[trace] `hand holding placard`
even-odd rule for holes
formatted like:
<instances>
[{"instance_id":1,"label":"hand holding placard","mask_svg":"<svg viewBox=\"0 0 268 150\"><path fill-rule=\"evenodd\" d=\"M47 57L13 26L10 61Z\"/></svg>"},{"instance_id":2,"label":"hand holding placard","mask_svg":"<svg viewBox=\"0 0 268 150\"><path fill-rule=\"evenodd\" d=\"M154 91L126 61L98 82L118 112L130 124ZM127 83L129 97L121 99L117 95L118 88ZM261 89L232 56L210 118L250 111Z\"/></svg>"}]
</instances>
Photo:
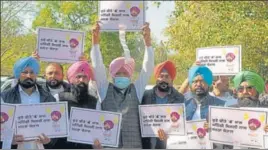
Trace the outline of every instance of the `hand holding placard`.
<instances>
[{"instance_id":1,"label":"hand holding placard","mask_svg":"<svg viewBox=\"0 0 268 150\"><path fill-rule=\"evenodd\" d=\"M142 28L142 32L144 39L145 45L148 47L152 46L151 45L151 34L150 36L151 31L149 27L149 23L147 21Z\"/></svg>"},{"instance_id":2,"label":"hand holding placard","mask_svg":"<svg viewBox=\"0 0 268 150\"><path fill-rule=\"evenodd\" d=\"M92 42L95 46L95 44L99 44L100 38L100 31L99 33L100 29L99 22L96 22L92 29Z\"/></svg>"}]
</instances>

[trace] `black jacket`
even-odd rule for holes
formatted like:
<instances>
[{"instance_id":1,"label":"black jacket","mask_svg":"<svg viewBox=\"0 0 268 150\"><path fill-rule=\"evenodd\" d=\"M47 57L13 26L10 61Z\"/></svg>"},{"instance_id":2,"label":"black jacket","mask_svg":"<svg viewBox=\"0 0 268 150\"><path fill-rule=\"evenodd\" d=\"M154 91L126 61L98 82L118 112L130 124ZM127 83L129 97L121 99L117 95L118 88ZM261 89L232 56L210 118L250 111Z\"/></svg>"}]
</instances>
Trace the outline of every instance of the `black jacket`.
<instances>
[{"instance_id":1,"label":"black jacket","mask_svg":"<svg viewBox=\"0 0 268 150\"><path fill-rule=\"evenodd\" d=\"M168 98L167 104L178 103L184 103L185 101L185 100L184 96L180 93L173 87L172 87L169 94L168 95L167 94ZM141 106L142 105L156 104L156 95L155 91L157 87L156 85L154 88L150 90L146 90L143 96L142 102ZM166 149L166 141L162 141L157 138L156 145L155 147L151 147L151 142L150 138L144 138L142 139L143 149Z\"/></svg>"},{"instance_id":2,"label":"black jacket","mask_svg":"<svg viewBox=\"0 0 268 150\"><path fill-rule=\"evenodd\" d=\"M70 84L63 81L62 85L63 87L65 92L69 92L70 90ZM50 92L49 87L47 84L48 83L44 83L43 85L42 83L42 87L43 87L45 91Z\"/></svg>"},{"instance_id":3,"label":"black jacket","mask_svg":"<svg viewBox=\"0 0 268 150\"><path fill-rule=\"evenodd\" d=\"M18 83L16 86L1 93L1 97L5 103L16 104L21 104L21 99L19 91L19 88ZM40 101L41 103L50 102L56 102L56 100L50 93L45 91L40 85L36 84L37 87L40 94ZM51 139L51 142L48 144L44 145L44 146L46 149L53 148L54 145L56 141L56 139ZM16 149L17 147L17 145L12 145L12 149ZM2 147L2 142L0 142L0 147Z\"/></svg>"},{"instance_id":4,"label":"black jacket","mask_svg":"<svg viewBox=\"0 0 268 150\"><path fill-rule=\"evenodd\" d=\"M88 95L88 100L86 101L80 102L82 101L77 101L77 98L71 93L73 92L63 92L59 93L59 101L67 101L68 103L68 112L70 117L70 113L71 107L75 107L91 109L96 109L97 100L94 96L90 95ZM69 142L68 143L67 138L58 138L56 143L53 148L56 149L92 149L92 145L86 144L77 143Z\"/></svg>"}]
</instances>

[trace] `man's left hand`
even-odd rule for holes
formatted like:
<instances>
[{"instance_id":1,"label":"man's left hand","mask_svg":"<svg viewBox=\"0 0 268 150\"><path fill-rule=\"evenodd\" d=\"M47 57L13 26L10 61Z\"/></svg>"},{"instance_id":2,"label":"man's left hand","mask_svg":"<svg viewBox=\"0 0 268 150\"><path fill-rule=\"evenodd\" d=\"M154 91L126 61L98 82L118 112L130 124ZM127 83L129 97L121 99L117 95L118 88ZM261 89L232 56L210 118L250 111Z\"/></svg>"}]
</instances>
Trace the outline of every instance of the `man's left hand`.
<instances>
[{"instance_id":1,"label":"man's left hand","mask_svg":"<svg viewBox=\"0 0 268 150\"><path fill-rule=\"evenodd\" d=\"M149 27L149 23L146 22L142 28L142 32L144 39L145 45L148 47L152 46L151 45L151 34L150 36L151 32L151 31Z\"/></svg>"}]
</instances>

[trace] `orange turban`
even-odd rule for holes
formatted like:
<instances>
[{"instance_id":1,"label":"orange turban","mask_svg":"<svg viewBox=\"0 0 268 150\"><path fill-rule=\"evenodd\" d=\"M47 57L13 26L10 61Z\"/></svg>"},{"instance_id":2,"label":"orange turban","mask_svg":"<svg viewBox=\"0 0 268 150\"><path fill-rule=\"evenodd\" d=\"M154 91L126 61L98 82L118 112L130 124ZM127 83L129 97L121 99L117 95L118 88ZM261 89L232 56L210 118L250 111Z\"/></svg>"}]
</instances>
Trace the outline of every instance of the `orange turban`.
<instances>
[{"instance_id":1,"label":"orange turban","mask_svg":"<svg viewBox=\"0 0 268 150\"><path fill-rule=\"evenodd\" d=\"M155 67L154 72L155 78L159 78L158 77L163 70L166 70L169 74L171 76L172 80L174 80L176 76L176 68L173 62L172 62L168 60L159 64Z\"/></svg>"}]
</instances>

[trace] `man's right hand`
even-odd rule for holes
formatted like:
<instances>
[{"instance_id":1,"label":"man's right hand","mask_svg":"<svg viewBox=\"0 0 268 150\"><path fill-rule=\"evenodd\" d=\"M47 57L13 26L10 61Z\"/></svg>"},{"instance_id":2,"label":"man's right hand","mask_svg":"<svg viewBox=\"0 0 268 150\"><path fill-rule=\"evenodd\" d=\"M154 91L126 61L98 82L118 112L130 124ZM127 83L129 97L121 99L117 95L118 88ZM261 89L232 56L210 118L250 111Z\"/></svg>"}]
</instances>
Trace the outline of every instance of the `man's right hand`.
<instances>
[{"instance_id":1,"label":"man's right hand","mask_svg":"<svg viewBox=\"0 0 268 150\"><path fill-rule=\"evenodd\" d=\"M40 60L40 56L38 54L36 49L33 53L32 51L32 57L38 60Z\"/></svg>"},{"instance_id":2,"label":"man's right hand","mask_svg":"<svg viewBox=\"0 0 268 150\"><path fill-rule=\"evenodd\" d=\"M98 44L99 44L100 38L100 34L99 29L100 31L100 27L98 23L99 22L96 22L92 29L92 43L93 45Z\"/></svg>"},{"instance_id":3,"label":"man's right hand","mask_svg":"<svg viewBox=\"0 0 268 150\"><path fill-rule=\"evenodd\" d=\"M12 145L17 145L23 143L24 139L23 135L14 135L12 143Z\"/></svg>"}]
</instances>

